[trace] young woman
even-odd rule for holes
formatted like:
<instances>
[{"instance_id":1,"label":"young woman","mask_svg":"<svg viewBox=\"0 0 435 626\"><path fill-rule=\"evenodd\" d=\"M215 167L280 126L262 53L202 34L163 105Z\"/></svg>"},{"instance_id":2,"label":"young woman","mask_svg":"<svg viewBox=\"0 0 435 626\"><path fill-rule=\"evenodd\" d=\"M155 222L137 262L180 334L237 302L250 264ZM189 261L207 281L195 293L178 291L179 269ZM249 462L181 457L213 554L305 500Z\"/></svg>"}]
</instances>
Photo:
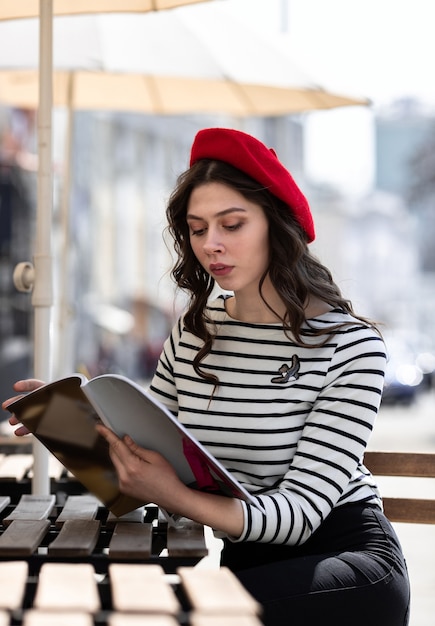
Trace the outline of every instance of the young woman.
<instances>
[{"instance_id":1,"label":"young woman","mask_svg":"<svg viewBox=\"0 0 435 626\"><path fill-rule=\"evenodd\" d=\"M121 440L104 426L97 426L109 444L122 491L212 527L224 540L222 564L231 568L248 590L263 605L263 622L269 626L342 626L403 626L408 623L409 587L406 566L397 536L382 511L382 500L372 476L363 465L363 457L381 399L385 361L384 343L372 323L355 314L349 301L343 298L328 269L312 256L307 245L314 239L314 228L308 202L274 152L253 137L236 130L215 128L201 130L194 139L189 170L181 175L168 204L167 215L178 258L172 272L177 285L190 295L189 305L166 342L150 389L263 505L263 511L237 499L191 489L180 482L171 466L157 453L138 447L128 436ZM20 381L15 390L27 391L40 383L36 381ZM216 282L224 294L212 297Z\"/></svg>"}]
</instances>

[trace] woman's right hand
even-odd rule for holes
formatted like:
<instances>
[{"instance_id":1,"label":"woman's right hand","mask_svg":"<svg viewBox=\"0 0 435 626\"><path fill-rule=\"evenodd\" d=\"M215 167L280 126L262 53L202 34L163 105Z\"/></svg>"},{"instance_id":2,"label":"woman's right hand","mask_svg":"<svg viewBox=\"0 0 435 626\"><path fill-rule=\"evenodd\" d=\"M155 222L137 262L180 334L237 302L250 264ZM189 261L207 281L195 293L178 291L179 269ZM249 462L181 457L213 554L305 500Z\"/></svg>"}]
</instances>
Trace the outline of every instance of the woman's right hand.
<instances>
[{"instance_id":1,"label":"woman's right hand","mask_svg":"<svg viewBox=\"0 0 435 626\"><path fill-rule=\"evenodd\" d=\"M26 379L18 381L13 385L13 389L19 393L19 395L10 398L6 400L2 403L2 410L8 410L8 406L13 402L17 400L28 392L32 391L46 384L42 381L37 379ZM15 435L20 436L24 435L29 434L29 430L25 426L20 425L15 431ZM16 416L13 414L9 419L9 423L13 426L19 425L20 423Z\"/></svg>"}]
</instances>

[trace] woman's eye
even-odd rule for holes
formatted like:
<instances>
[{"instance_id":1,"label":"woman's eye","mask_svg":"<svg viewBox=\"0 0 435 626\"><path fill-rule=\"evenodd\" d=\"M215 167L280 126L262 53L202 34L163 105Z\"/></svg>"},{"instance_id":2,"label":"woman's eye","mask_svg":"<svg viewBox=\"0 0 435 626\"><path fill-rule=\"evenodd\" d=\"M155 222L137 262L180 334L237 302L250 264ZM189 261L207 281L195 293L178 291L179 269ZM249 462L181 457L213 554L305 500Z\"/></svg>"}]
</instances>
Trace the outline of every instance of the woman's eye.
<instances>
[{"instance_id":1,"label":"woman's eye","mask_svg":"<svg viewBox=\"0 0 435 626\"><path fill-rule=\"evenodd\" d=\"M239 223L228 225L225 226L225 229L231 231L235 231L239 229L242 225L242 224L240 221Z\"/></svg>"},{"instance_id":2,"label":"woman's eye","mask_svg":"<svg viewBox=\"0 0 435 626\"><path fill-rule=\"evenodd\" d=\"M195 229L191 228L191 236L199 236L205 233L206 229L204 228L199 228Z\"/></svg>"},{"instance_id":3,"label":"woman's eye","mask_svg":"<svg viewBox=\"0 0 435 626\"><path fill-rule=\"evenodd\" d=\"M202 227L195 227L191 226L190 229L190 236L200 236L204 235L207 231L207 227L206 226ZM232 232L237 231L243 224L242 222L238 222L234 224L222 224L221 227L222 228L227 231Z\"/></svg>"}]
</instances>

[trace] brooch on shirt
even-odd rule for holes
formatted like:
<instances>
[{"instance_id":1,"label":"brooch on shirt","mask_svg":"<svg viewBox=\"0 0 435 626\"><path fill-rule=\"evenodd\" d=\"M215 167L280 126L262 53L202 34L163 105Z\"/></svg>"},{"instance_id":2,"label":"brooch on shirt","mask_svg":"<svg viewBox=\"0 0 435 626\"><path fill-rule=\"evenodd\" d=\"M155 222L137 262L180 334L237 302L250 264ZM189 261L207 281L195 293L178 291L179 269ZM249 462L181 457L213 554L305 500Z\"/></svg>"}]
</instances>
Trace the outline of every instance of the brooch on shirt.
<instances>
[{"instance_id":1,"label":"brooch on shirt","mask_svg":"<svg viewBox=\"0 0 435 626\"><path fill-rule=\"evenodd\" d=\"M272 378L271 382L275 384L284 384L292 380L297 380L299 377L300 361L297 355L293 355L290 366L285 363L278 369L279 375Z\"/></svg>"}]
</instances>

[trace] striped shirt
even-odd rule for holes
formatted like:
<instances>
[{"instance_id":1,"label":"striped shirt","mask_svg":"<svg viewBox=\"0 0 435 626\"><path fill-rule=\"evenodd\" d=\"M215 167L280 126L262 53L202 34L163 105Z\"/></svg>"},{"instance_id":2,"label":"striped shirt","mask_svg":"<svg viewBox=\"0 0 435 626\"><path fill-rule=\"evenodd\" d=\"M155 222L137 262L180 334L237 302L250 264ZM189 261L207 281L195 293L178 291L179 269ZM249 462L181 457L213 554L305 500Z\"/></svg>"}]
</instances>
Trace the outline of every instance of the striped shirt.
<instances>
[{"instance_id":1,"label":"striped shirt","mask_svg":"<svg viewBox=\"0 0 435 626\"><path fill-rule=\"evenodd\" d=\"M181 317L166 341L149 392L167 406L201 443L262 503L264 512L243 501L244 529L241 536L233 541L253 541L292 545L304 543L334 508L351 502L362 501L382 506L381 498L373 478L361 462L380 403L386 357L384 343L374 330L341 310L334 310L310 320L311 327L328 328L344 322L351 322L332 334L322 347L299 346L285 334L280 324L254 324L241 322L229 317L225 311L224 296L209 303L208 312L214 322L216 335L211 352L202 362L202 369L219 377L219 385L213 394L214 383L197 376L191 362L203 342L184 328ZM305 325L303 333L305 342L313 344L320 342Z\"/></svg>"}]
</instances>

